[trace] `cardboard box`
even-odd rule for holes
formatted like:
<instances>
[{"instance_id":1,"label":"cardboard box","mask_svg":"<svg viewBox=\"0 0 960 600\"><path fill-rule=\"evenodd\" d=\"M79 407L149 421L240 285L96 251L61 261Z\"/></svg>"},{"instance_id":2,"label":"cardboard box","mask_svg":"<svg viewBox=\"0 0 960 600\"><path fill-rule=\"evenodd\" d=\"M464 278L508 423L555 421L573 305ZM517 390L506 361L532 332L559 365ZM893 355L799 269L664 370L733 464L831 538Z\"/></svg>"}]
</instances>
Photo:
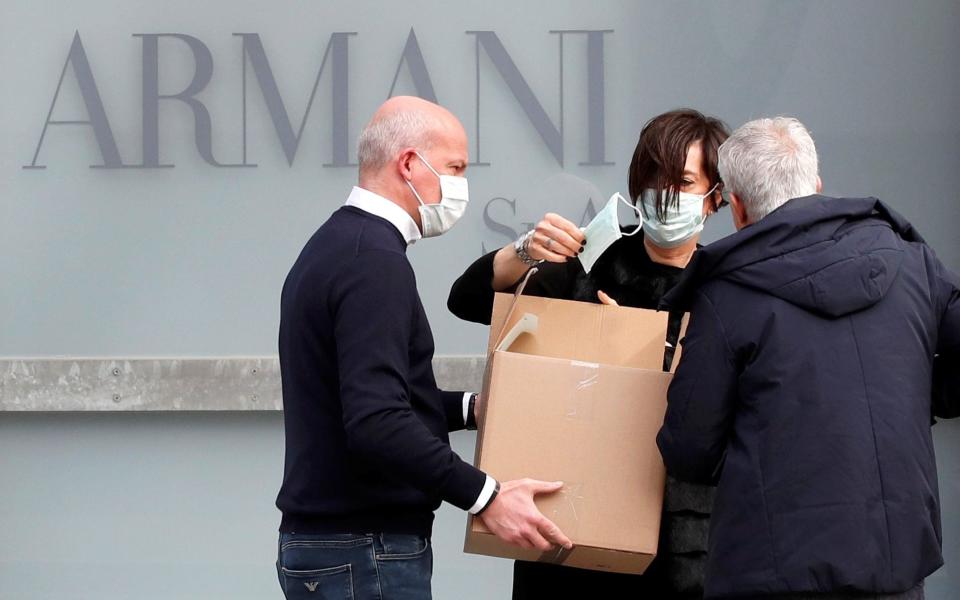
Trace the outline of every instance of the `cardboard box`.
<instances>
[{"instance_id":1,"label":"cardboard box","mask_svg":"<svg viewBox=\"0 0 960 600\"><path fill-rule=\"evenodd\" d=\"M661 312L518 295L497 294L493 314L484 389L485 409L480 417L475 465L501 481L528 477L548 481L565 481L562 491L537 497L538 508L561 528L576 545L571 552L526 550L502 541L487 530L480 519L469 517L464 548L465 552L623 573L641 574L656 556L666 473L655 439L666 410L666 392L672 375L662 371L668 316Z\"/></svg>"}]
</instances>

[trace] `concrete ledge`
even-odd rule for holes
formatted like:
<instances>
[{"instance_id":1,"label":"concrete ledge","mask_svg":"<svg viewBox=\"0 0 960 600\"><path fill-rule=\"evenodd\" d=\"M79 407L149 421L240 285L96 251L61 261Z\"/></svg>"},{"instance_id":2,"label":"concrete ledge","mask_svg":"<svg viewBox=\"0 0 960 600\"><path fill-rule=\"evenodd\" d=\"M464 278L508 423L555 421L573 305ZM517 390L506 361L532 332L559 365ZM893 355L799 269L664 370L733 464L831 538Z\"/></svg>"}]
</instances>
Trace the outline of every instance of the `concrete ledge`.
<instances>
[{"instance_id":1,"label":"concrete ledge","mask_svg":"<svg viewBox=\"0 0 960 600\"><path fill-rule=\"evenodd\" d=\"M282 409L279 363L276 357L231 358L110 358L0 359L0 411L273 411ZM434 368L439 387L454 390L479 390L485 363L484 356L439 356L434 359Z\"/></svg>"}]
</instances>

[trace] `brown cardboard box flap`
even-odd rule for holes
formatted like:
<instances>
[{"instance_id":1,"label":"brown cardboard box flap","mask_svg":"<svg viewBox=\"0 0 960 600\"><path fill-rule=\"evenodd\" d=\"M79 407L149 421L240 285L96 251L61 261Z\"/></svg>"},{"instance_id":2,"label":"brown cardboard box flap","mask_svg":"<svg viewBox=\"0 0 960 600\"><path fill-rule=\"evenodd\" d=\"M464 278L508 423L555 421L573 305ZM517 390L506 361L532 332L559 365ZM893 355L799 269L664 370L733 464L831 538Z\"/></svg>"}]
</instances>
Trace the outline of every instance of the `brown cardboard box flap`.
<instances>
[{"instance_id":1,"label":"brown cardboard box flap","mask_svg":"<svg viewBox=\"0 0 960 600\"><path fill-rule=\"evenodd\" d=\"M660 370L662 366L668 321L668 313L641 309L520 295L497 293L495 299L487 351L492 352L502 336L528 313L539 317L536 334L520 336L510 348L512 352L620 366Z\"/></svg>"}]
</instances>

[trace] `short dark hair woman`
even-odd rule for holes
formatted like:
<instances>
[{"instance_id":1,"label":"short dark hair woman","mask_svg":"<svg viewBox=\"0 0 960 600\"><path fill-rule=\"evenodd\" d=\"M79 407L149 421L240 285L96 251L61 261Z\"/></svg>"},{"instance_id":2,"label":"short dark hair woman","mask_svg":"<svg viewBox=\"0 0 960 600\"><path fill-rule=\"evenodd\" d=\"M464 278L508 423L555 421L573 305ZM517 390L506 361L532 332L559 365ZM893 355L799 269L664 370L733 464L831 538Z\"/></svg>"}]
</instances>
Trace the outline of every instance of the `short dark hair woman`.
<instances>
[{"instance_id":1,"label":"short dark hair woman","mask_svg":"<svg viewBox=\"0 0 960 600\"><path fill-rule=\"evenodd\" d=\"M495 292L512 290L533 264L540 270L527 284L525 294L572 300L611 303L655 310L662 296L674 285L696 250L704 220L723 206L716 151L729 134L723 122L690 109L679 109L654 117L643 127L628 171L629 198L643 217L642 232L622 227L623 235L601 254L586 272L578 257L591 242L575 224L560 215L549 213L533 229L514 242L475 261L453 285L448 301L449 310L462 319L489 324ZM681 598L702 596L708 520L712 498L711 489L668 480L658 556L643 575L625 575L521 561L515 562L513 598ZM676 347L681 315L671 315L667 342ZM665 366L673 359L666 356Z\"/></svg>"}]
</instances>

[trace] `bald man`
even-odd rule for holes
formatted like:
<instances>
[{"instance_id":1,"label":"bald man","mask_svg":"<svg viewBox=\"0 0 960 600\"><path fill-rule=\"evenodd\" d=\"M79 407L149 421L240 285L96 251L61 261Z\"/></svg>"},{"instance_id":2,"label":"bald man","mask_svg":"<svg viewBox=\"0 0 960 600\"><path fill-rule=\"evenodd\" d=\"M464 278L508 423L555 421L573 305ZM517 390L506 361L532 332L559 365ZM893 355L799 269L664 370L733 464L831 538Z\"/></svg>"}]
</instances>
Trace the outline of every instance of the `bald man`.
<instances>
[{"instance_id":1,"label":"bald man","mask_svg":"<svg viewBox=\"0 0 960 600\"><path fill-rule=\"evenodd\" d=\"M286 598L341 598L398 600L430 598L432 559L430 540L434 512L443 500L480 517L497 536L524 547L548 550L556 543L570 548L570 540L535 508L533 496L558 490L562 483L523 480L500 483L459 458L449 446L448 432L474 425L472 394L438 390L432 368L434 342L405 249L420 239L444 234L460 219L467 205L467 136L456 116L439 106L413 97L395 97L383 104L361 133L358 146L359 182L346 201L307 243L289 273L282 291L279 342L286 440L285 473L277 504L282 514L277 569Z\"/></svg>"}]
</instances>

